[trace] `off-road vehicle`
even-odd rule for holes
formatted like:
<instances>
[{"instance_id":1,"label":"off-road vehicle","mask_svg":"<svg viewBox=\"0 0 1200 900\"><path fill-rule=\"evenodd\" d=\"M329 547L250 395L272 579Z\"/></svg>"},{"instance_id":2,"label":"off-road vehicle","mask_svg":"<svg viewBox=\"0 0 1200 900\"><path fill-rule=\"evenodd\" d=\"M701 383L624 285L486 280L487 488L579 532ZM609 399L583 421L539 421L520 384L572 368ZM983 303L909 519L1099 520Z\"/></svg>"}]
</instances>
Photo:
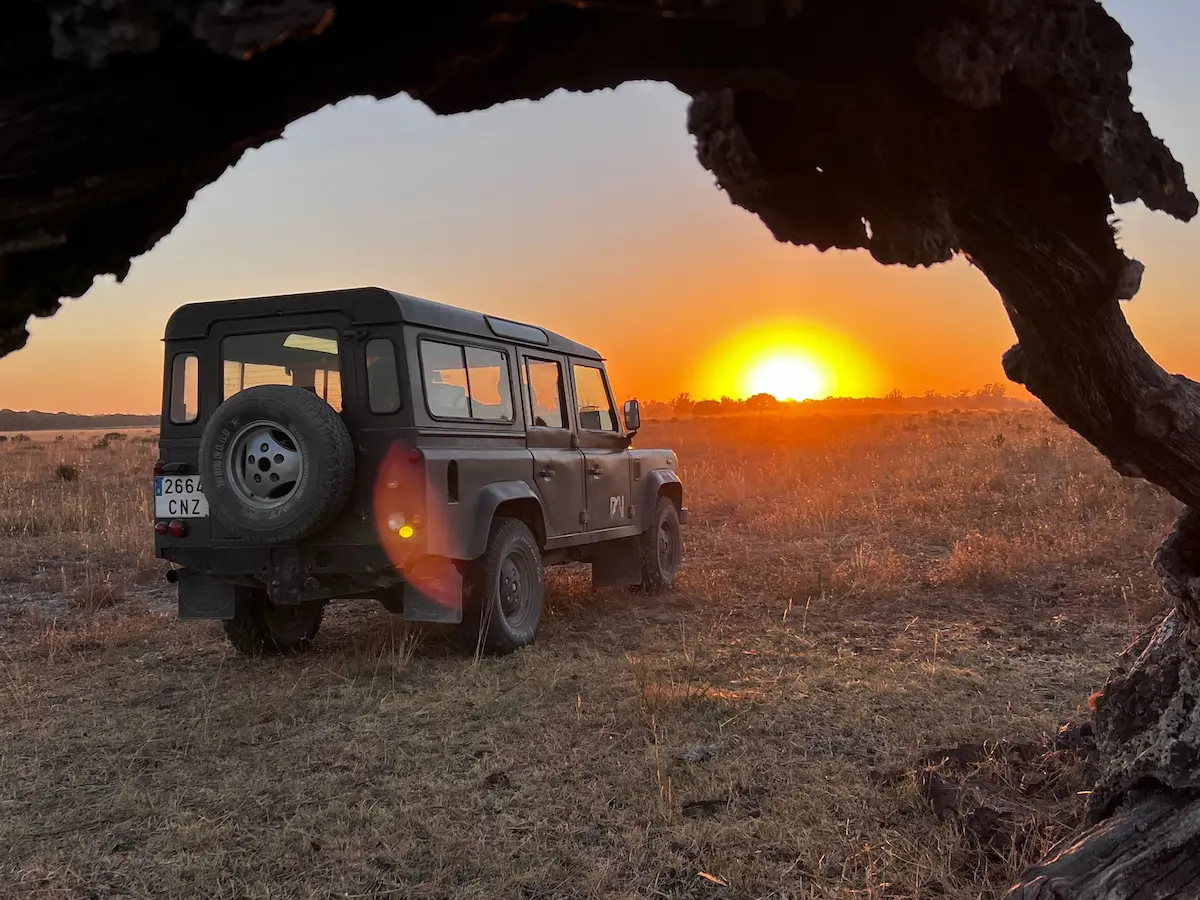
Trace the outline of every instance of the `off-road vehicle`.
<instances>
[{"instance_id":1,"label":"off-road vehicle","mask_svg":"<svg viewBox=\"0 0 1200 900\"><path fill-rule=\"evenodd\" d=\"M504 653L534 642L542 614L545 565L590 562L593 584L656 591L670 586L680 568L686 512L675 453L630 448L641 421L638 401L628 400L619 419L603 359L597 352L546 329L374 287L186 304L167 322L159 462L154 465L155 554L176 564L166 577L177 586L180 619L220 619L233 646L250 655L299 650L313 642L328 600L371 597L410 621L449 623L478 649Z\"/></svg>"}]
</instances>

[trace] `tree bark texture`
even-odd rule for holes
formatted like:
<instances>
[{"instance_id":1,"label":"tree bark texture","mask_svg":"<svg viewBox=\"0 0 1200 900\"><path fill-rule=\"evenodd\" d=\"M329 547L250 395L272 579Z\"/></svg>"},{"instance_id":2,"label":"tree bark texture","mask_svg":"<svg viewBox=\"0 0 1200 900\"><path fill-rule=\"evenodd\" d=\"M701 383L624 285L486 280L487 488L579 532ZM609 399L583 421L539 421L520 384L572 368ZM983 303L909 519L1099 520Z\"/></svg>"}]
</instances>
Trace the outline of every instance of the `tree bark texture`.
<instances>
[{"instance_id":1,"label":"tree bark texture","mask_svg":"<svg viewBox=\"0 0 1200 900\"><path fill-rule=\"evenodd\" d=\"M1171 797L1158 792L1119 810L1110 817L1056 848L1042 863L1030 869L1006 897L1010 900L1101 900L1118 897L1134 900L1178 900L1196 896L1196 885L1200 883L1200 799Z\"/></svg>"}]
</instances>

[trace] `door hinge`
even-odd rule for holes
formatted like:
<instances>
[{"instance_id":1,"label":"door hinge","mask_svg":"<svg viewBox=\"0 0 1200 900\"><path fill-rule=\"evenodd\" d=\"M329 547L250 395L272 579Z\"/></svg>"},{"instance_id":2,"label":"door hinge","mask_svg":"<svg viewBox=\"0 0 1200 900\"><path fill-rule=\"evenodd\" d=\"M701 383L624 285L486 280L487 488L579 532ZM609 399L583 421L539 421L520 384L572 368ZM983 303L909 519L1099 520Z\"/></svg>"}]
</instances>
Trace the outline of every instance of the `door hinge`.
<instances>
[{"instance_id":1,"label":"door hinge","mask_svg":"<svg viewBox=\"0 0 1200 900\"><path fill-rule=\"evenodd\" d=\"M636 518L636 507L631 503L628 508L628 518L632 519Z\"/></svg>"},{"instance_id":2,"label":"door hinge","mask_svg":"<svg viewBox=\"0 0 1200 900\"><path fill-rule=\"evenodd\" d=\"M589 516L588 511L584 510L580 512L580 523L584 525L589 524Z\"/></svg>"}]
</instances>

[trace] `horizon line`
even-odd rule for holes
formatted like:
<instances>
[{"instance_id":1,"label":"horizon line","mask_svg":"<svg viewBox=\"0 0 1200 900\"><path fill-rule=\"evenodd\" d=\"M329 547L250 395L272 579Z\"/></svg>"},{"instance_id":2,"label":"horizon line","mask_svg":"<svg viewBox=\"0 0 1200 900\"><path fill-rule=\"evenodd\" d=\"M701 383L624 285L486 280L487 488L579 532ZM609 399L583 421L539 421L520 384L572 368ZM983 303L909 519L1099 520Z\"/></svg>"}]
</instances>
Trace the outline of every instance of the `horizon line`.
<instances>
[{"instance_id":1,"label":"horizon line","mask_svg":"<svg viewBox=\"0 0 1200 900\"><path fill-rule=\"evenodd\" d=\"M842 402L893 401L962 401L985 400L1008 402L1024 405L1045 405L1036 398L1028 399L1000 394L963 393L957 394L944 394L933 392L922 394L901 394L897 392L879 396L840 396L830 395L823 398L781 399L762 392L780 405L794 405ZM162 412L158 410L145 412L111 412L87 413L64 410L53 411L36 409L18 410L5 407L0 409L0 415L25 416L65 416L90 419L105 418L161 418ZM725 398L741 405L752 397L732 397L725 395L719 398L692 398L690 392L684 391L669 399L650 398L638 401L644 406L655 405L671 406L676 399L686 396L693 405L702 402L721 403ZM634 399L637 395L631 395L625 399Z\"/></svg>"}]
</instances>

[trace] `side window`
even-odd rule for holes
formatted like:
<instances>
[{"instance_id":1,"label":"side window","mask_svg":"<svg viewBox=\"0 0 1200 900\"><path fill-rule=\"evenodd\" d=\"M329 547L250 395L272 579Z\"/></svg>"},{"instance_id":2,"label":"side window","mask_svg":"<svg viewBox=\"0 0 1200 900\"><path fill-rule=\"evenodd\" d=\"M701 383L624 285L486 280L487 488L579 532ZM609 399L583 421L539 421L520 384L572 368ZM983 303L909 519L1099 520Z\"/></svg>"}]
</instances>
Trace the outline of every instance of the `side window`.
<instances>
[{"instance_id":1,"label":"side window","mask_svg":"<svg viewBox=\"0 0 1200 900\"><path fill-rule=\"evenodd\" d=\"M599 368L582 365L574 365L574 375L580 428L586 430L612 432L618 431L616 415L610 400L603 373Z\"/></svg>"},{"instance_id":2,"label":"side window","mask_svg":"<svg viewBox=\"0 0 1200 900\"><path fill-rule=\"evenodd\" d=\"M172 361L169 419L173 424L188 424L196 421L198 414L198 357L192 352L175 355Z\"/></svg>"},{"instance_id":3,"label":"side window","mask_svg":"<svg viewBox=\"0 0 1200 900\"><path fill-rule=\"evenodd\" d=\"M507 355L498 351L429 340L421 340L421 365L429 411L435 417L479 420L493 422L513 422L513 406Z\"/></svg>"},{"instance_id":4,"label":"side window","mask_svg":"<svg viewBox=\"0 0 1200 900\"><path fill-rule=\"evenodd\" d=\"M366 357L368 404L370 411L377 414L387 414L396 412L401 406L401 401L394 343L386 338L372 338L366 344Z\"/></svg>"},{"instance_id":5,"label":"side window","mask_svg":"<svg viewBox=\"0 0 1200 900\"><path fill-rule=\"evenodd\" d=\"M526 358L523 379L533 417L532 426L537 427L562 428L567 427L564 411L566 407L561 368L558 362Z\"/></svg>"},{"instance_id":6,"label":"side window","mask_svg":"<svg viewBox=\"0 0 1200 900\"><path fill-rule=\"evenodd\" d=\"M427 402L431 415L443 418L470 418L470 409L464 352L462 346L426 340L421 341L421 362Z\"/></svg>"},{"instance_id":7,"label":"side window","mask_svg":"<svg viewBox=\"0 0 1200 900\"><path fill-rule=\"evenodd\" d=\"M466 349L466 358L472 418L490 421L511 422L513 418L513 406L507 356L499 351L470 347Z\"/></svg>"}]
</instances>

